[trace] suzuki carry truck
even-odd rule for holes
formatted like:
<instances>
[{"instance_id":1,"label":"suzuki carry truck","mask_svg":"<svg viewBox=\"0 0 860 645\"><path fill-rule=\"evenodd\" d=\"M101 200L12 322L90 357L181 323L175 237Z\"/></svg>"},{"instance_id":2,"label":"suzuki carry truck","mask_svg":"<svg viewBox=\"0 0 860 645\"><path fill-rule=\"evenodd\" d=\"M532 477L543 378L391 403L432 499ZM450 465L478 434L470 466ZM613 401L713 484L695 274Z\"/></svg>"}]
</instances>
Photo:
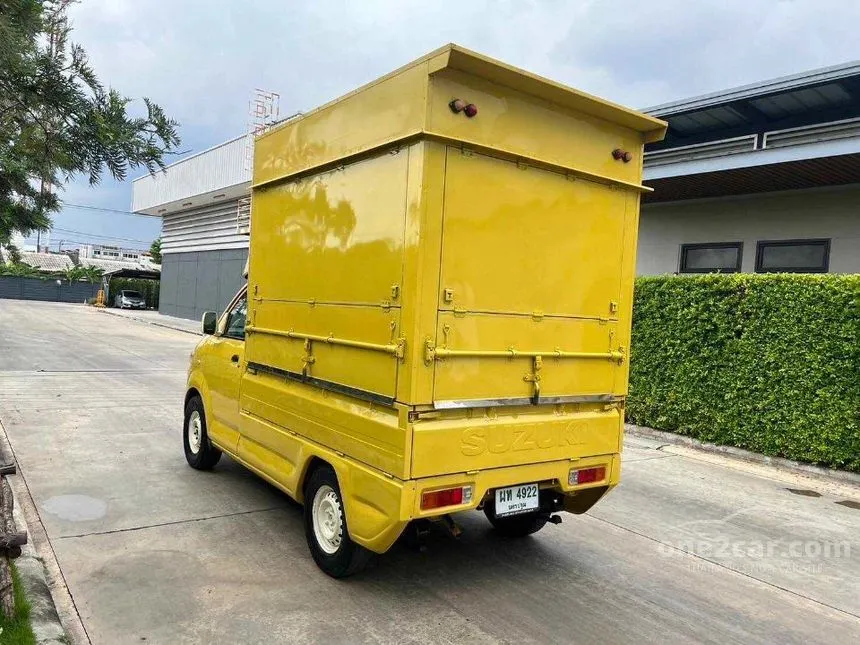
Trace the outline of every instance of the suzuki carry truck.
<instances>
[{"instance_id":1,"label":"suzuki carry truck","mask_svg":"<svg viewBox=\"0 0 860 645\"><path fill-rule=\"evenodd\" d=\"M634 270L644 143L662 139L666 124L450 44L327 105L274 127L255 139L248 281L219 318L208 312L202 321L205 335L192 356L185 399L184 448L190 466L211 469L224 452L304 505L305 534L314 560L325 573L340 578L360 570L372 553L385 553L413 521L442 520L450 527L457 513L482 511L498 532L515 538L533 534L562 512L584 513L618 483L629 353Z\"/></svg>"}]
</instances>

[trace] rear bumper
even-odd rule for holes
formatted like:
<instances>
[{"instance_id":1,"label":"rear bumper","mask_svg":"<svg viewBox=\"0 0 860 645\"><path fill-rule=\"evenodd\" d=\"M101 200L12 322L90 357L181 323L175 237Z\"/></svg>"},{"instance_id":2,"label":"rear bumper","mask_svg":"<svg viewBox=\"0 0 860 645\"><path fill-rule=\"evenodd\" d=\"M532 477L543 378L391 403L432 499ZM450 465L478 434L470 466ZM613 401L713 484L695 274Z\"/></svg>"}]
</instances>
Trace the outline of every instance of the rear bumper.
<instances>
[{"instance_id":1,"label":"rear bumper","mask_svg":"<svg viewBox=\"0 0 860 645\"><path fill-rule=\"evenodd\" d=\"M612 454L584 458L494 469L470 473L432 477L415 480L415 491L412 499L409 519L418 519L477 509L494 489L518 484L537 483L542 487L571 495L583 490L602 487L612 488L618 483L620 472L620 455ZM471 503L425 510L421 510L421 500L423 492L468 485L475 487ZM569 486L568 479L571 470L603 465L606 467L606 477L602 480L581 485Z\"/></svg>"},{"instance_id":2,"label":"rear bumper","mask_svg":"<svg viewBox=\"0 0 860 645\"><path fill-rule=\"evenodd\" d=\"M383 553L393 545L410 521L478 509L495 488L538 482L542 489L550 489L565 494L565 509L577 513L583 512L619 482L621 454L611 454L491 469L480 471L430 477L404 481L380 477L364 469L359 472L354 471L348 475L351 485L347 486L347 512L351 536L356 542L377 553ZM474 492L470 502L453 506L421 510L422 493L459 486L472 486ZM603 480L572 486L567 482L571 469L587 468L601 465L606 467L606 476Z\"/></svg>"}]
</instances>

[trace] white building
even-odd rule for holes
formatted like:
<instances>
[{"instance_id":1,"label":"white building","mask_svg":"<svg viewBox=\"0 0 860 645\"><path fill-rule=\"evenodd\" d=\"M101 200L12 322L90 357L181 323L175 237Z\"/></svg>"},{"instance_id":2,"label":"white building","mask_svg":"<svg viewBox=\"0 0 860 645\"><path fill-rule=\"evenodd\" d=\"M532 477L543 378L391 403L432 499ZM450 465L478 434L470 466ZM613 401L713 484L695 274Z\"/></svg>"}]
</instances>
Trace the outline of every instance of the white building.
<instances>
[{"instance_id":1,"label":"white building","mask_svg":"<svg viewBox=\"0 0 860 645\"><path fill-rule=\"evenodd\" d=\"M860 63L855 62L679 101L645 110L670 122L666 141L646 146L645 183L655 190L643 198L638 261L638 274L752 271L860 272ZM169 166L166 172L134 180L132 211L162 218L162 274L160 308L161 312L196 319L206 310L221 310L239 286L248 248L247 228L251 141L244 135Z\"/></svg>"},{"instance_id":2,"label":"white building","mask_svg":"<svg viewBox=\"0 0 860 645\"><path fill-rule=\"evenodd\" d=\"M78 251L79 258L109 260L114 261L137 262L145 260L147 256L143 252L138 249L128 249L115 246L96 244L80 244Z\"/></svg>"},{"instance_id":3,"label":"white building","mask_svg":"<svg viewBox=\"0 0 860 645\"><path fill-rule=\"evenodd\" d=\"M655 190L643 200L637 272L647 274L721 271L768 272L774 271L860 273L860 62L854 62L654 107L646 111L670 122L666 140L649 146L645 161L645 183Z\"/></svg>"},{"instance_id":4,"label":"white building","mask_svg":"<svg viewBox=\"0 0 860 645\"><path fill-rule=\"evenodd\" d=\"M166 172L140 178L133 182L132 211L162 218L162 266L159 309L162 313L189 318L199 318L205 310L222 310L242 283L242 273L248 252L247 221L247 199L250 189L250 157L252 141L244 135L167 166Z\"/></svg>"}]
</instances>

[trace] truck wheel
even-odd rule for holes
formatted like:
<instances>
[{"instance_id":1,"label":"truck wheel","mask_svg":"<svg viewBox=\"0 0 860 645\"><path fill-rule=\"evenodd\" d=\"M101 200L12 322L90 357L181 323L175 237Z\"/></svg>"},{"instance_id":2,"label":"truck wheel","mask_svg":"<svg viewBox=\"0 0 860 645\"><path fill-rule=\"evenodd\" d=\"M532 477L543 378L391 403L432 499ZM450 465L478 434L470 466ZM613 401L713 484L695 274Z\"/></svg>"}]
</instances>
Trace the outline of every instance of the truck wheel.
<instances>
[{"instance_id":1,"label":"truck wheel","mask_svg":"<svg viewBox=\"0 0 860 645\"><path fill-rule=\"evenodd\" d=\"M499 518L495 517L495 506L492 502L485 505L484 512L487 518L498 533L506 537L517 538L528 536L538 531L544 527L547 521L547 514L536 512Z\"/></svg>"},{"instance_id":2,"label":"truck wheel","mask_svg":"<svg viewBox=\"0 0 860 645\"><path fill-rule=\"evenodd\" d=\"M333 578L343 578L361 571L373 556L371 552L352 541L348 532L346 516L343 507L341 494L335 472L329 465L317 467L311 474L305 487L304 516L306 539L314 560L321 570Z\"/></svg>"},{"instance_id":3,"label":"truck wheel","mask_svg":"<svg viewBox=\"0 0 860 645\"><path fill-rule=\"evenodd\" d=\"M199 396L195 396L188 401L185 410L183 439L185 456L189 465L198 470L210 470L217 464L221 457L221 451L212 445L208 437L204 407L202 401Z\"/></svg>"}]
</instances>

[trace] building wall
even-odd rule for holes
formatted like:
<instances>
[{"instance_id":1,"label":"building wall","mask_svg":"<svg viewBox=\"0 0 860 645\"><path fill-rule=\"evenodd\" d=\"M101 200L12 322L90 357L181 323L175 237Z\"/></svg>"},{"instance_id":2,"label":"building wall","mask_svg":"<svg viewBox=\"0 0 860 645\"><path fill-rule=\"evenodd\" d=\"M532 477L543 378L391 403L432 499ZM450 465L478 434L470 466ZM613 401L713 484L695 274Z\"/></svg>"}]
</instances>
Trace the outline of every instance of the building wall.
<instances>
[{"instance_id":1,"label":"building wall","mask_svg":"<svg viewBox=\"0 0 860 645\"><path fill-rule=\"evenodd\" d=\"M159 299L159 313L191 319L199 319L205 311L213 311L222 312L244 282L243 271L248 255L248 249L217 250L166 254L162 258L161 280Z\"/></svg>"},{"instance_id":2,"label":"building wall","mask_svg":"<svg viewBox=\"0 0 860 645\"><path fill-rule=\"evenodd\" d=\"M76 282L70 283L63 279L58 286L56 277L45 280L37 278L31 278L12 276L0 276L0 298L75 303L82 303L91 298L95 298L100 287L100 283Z\"/></svg>"},{"instance_id":3,"label":"building wall","mask_svg":"<svg viewBox=\"0 0 860 645\"><path fill-rule=\"evenodd\" d=\"M162 255L199 251L248 248L248 235L237 234L237 218L238 200L234 199L205 206L163 215L162 227Z\"/></svg>"},{"instance_id":4,"label":"building wall","mask_svg":"<svg viewBox=\"0 0 860 645\"><path fill-rule=\"evenodd\" d=\"M681 244L743 241L742 272L754 272L757 240L831 238L829 271L833 273L860 273L860 184L848 187L804 190L749 196L643 205L641 215L637 267L639 276L678 272Z\"/></svg>"}]
</instances>

